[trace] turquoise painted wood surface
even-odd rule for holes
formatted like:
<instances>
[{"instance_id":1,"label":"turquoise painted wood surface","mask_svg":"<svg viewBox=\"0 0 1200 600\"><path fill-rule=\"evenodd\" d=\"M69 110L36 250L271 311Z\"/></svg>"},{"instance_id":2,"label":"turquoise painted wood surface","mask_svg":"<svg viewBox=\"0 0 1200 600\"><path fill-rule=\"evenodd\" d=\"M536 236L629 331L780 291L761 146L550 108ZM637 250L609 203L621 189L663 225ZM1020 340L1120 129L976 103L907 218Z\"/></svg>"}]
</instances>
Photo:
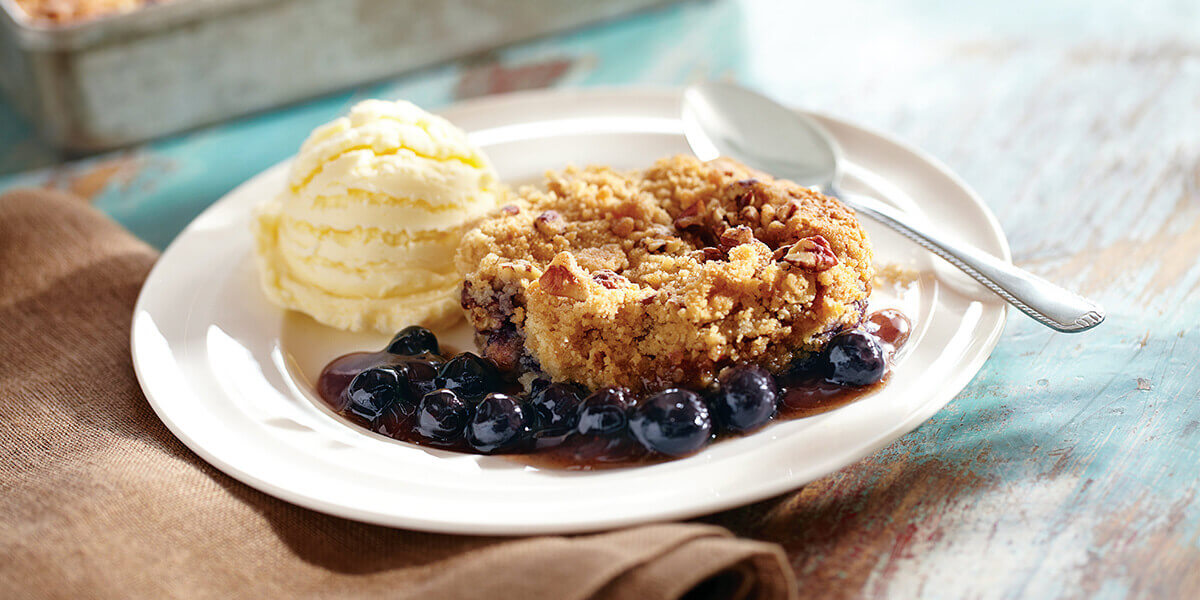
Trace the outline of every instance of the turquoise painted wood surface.
<instances>
[{"instance_id":1,"label":"turquoise painted wood surface","mask_svg":"<svg viewBox=\"0 0 1200 600\"><path fill-rule=\"evenodd\" d=\"M1052 333L1015 312L993 357L964 392L925 425L874 456L790 495L708 518L748 535L782 543L794 562L802 590L817 597L1032 598L1200 597L1200 228L1200 5L1186 0L1127 3L1108 1L949 3L928 0L835 3L709 1L682 5L400 77L318 100L87 160L61 163L5 107L0 109L0 188L47 185L75 190L154 245L163 246L198 212L246 178L292 153L310 129L365 97L405 97L433 110L459 98L523 88L682 83L705 78L737 79L789 102L886 130L937 155L975 187L995 211L1009 235L1017 264L1097 298L1110 310L1107 323L1079 337Z\"/></svg>"}]
</instances>

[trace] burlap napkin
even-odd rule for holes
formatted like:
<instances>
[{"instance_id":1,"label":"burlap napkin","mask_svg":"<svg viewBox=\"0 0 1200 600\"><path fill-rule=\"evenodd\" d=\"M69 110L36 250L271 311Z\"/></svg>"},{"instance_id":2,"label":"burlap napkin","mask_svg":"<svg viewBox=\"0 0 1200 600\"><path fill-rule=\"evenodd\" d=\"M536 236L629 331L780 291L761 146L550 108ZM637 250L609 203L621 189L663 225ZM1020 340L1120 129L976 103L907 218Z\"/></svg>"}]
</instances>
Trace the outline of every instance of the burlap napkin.
<instances>
[{"instance_id":1,"label":"burlap napkin","mask_svg":"<svg viewBox=\"0 0 1200 600\"><path fill-rule=\"evenodd\" d=\"M428 600L470 598L793 598L796 591L784 552L774 545L734 538L726 529L702 524L661 524L589 536L515 539L436 535L364 525L299 508L244 486L200 460L169 433L143 399L132 369L128 345L131 313L138 290L157 254L79 199L50 192L22 191L0 197L0 597L120 598L141 597L290 597L371 596Z\"/></svg>"}]
</instances>

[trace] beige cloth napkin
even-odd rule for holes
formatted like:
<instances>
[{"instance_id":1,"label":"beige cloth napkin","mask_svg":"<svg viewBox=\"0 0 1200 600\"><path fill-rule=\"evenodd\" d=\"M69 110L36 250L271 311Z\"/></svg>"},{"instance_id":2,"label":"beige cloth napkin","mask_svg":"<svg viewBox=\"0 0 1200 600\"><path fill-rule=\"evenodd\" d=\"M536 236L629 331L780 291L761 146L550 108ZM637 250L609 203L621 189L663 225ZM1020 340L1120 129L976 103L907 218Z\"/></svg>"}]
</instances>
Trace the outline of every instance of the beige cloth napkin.
<instances>
[{"instance_id":1,"label":"beige cloth napkin","mask_svg":"<svg viewBox=\"0 0 1200 600\"><path fill-rule=\"evenodd\" d=\"M0 197L0 597L118 598L145 597L380 597L430 600L469 598L583 599L588 598L794 598L796 589L786 557L778 546L736 538L723 528L699 524L659 524L589 536L514 539L436 535L361 524L300 508L251 489L209 466L174 438L147 405L133 374L128 343L132 306L157 253L77 198L45 191L19 191Z\"/></svg>"}]
</instances>

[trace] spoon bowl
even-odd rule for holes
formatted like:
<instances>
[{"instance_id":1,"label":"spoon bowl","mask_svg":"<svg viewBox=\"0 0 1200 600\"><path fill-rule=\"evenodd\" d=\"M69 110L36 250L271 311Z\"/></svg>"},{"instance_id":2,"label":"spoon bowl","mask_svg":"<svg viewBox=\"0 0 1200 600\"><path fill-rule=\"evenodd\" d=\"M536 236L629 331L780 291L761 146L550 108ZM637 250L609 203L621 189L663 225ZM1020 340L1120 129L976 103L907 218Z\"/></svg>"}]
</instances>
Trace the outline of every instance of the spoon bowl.
<instances>
[{"instance_id":1,"label":"spoon bowl","mask_svg":"<svg viewBox=\"0 0 1200 600\"><path fill-rule=\"evenodd\" d=\"M682 111L685 136L696 155L703 160L711 160L721 156L730 156L767 173L780 174L798 184L824 191L835 185L840 176L841 150L831 136L812 120L798 117L795 112L761 95L736 85L709 82L692 86L685 90Z\"/></svg>"}]
</instances>

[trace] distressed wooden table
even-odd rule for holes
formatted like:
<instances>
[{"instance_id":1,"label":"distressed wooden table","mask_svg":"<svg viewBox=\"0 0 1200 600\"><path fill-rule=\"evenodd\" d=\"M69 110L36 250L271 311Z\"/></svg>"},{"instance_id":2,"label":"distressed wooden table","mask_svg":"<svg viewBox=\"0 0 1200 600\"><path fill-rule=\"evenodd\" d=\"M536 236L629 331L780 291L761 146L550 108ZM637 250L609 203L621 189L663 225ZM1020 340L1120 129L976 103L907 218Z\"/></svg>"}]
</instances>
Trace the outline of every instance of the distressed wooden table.
<instances>
[{"instance_id":1,"label":"distressed wooden table","mask_svg":"<svg viewBox=\"0 0 1200 600\"><path fill-rule=\"evenodd\" d=\"M1106 324L1078 337L1052 333L1013 310L1003 340L970 387L934 418L887 449L795 493L709 518L746 535L782 543L793 560L803 593L814 597L1041 598L1200 597L1200 327L1200 8L1189 2L1041 2L947 3L911 0L903 2L779 3L714 1L687 4L405 76L347 93L89 160L62 163L0 106L0 186L45 185L77 191L154 245L163 246L199 211L246 178L292 153L309 130L364 97L405 97L431 109L461 98L525 88L631 84L679 84L704 78L733 78L791 102L891 132L941 158L976 188L1000 218L1019 264L1101 300L1110 312Z\"/></svg>"}]
</instances>

